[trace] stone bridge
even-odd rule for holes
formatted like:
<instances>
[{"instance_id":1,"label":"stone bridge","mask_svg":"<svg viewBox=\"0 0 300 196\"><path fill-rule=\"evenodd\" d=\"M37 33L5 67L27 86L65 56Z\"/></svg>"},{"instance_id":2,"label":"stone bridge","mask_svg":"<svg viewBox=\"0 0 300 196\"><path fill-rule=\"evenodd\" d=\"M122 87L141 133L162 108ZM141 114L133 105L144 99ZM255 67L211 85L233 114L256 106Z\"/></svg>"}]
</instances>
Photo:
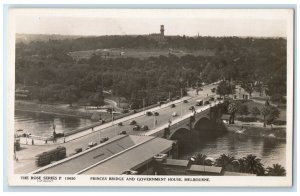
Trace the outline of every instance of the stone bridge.
<instances>
[{"instance_id":1,"label":"stone bridge","mask_svg":"<svg viewBox=\"0 0 300 196\"><path fill-rule=\"evenodd\" d=\"M177 118L172 120L172 122L164 126L159 127L155 130L149 132L145 135L155 136L175 140L179 140L192 137L196 135L209 134L217 132L222 130L222 122L219 120L222 114L222 101L216 102L210 105L199 107L201 108L196 109L196 112L191 112L182 116L177 117Z\"/></svg>"}]
</instances>

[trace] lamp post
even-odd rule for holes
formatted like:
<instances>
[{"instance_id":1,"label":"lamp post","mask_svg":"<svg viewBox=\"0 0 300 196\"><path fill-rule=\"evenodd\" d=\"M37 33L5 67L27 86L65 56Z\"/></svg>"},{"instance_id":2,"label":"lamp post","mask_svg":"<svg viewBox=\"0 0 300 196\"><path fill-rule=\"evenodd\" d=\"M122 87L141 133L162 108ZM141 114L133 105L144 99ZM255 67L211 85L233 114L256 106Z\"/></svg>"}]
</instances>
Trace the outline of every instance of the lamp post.
<instances>
[{"instance_id":1,"label":"lamp post","mask_svg":"<svg viewBox=\"0 0 300 196\"><path fill-rule=\"evenodd\" d=\"M117 135L116 132L116 126L114 126L114 119L113 106L112 107L111 111L112 113L112 125L114 129L115 133L115 135Z\"/></svg>"},{"instance_id":2,"label":"lamp post","mask_svg":"<svg viewBox=\"0 0 300 196\"><path fill-rule=\"evenodd\" d=\"M181 118L182 116L182 111L183 113L182 108L183 103L182 98L182 87L181 90Z\"/></svg>"},{"instance_id":3,"label":"lamp post","mask_svg":"<svg viewBox=\"0 0 300 196\"><path fill-rule=\"evenodd\" d=\"M143 111L145 111L145 98L142 99L143 103ZM144 113L145 115L145 112Z\"/></svg>"},{"instance_id":4,"label":"lamp post","mask_svg":"<svg viewBox=\"0 0 300 196\"><path fill-rule=\"evenodd\" d=\"M99 131L99 140L101 143L101 128Z\"/></svg>"}]
</instances>

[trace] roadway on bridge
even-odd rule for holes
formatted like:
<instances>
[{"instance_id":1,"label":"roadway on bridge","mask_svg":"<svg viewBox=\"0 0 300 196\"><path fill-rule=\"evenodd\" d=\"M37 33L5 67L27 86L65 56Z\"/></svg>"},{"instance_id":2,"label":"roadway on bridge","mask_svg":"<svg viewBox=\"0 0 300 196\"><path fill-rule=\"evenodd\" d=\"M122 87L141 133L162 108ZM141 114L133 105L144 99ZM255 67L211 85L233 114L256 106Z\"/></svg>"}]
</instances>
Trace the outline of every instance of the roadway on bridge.
<instances>
[{"instance_id":1,"label":"roadway on bridge","mask_svg":"<svg viewBox=\"0 0 300 196\"><path fill-rule=\"evenodd\" d=\"M67 150L67 155L73 153L76 148L86 149L89 142L95 142L99 143L100 138L107 137L111 138L122 131L126 131L127 134L136 135L144 134L146 131L133 131L133 125L129 125L131 120L123 121L123 126L112 125L112 123L108 123L110 126L106 128L99 130L100 126L96 127L87 134L83 136L73 140L66 143L53 144L37 146L27 145L21 145L22 150L18 151L17 152L18 161L15 161L14 164L15 173L27 173L37 169L37 166L35 166L35 159L34 157L38 154L48 150L56 148L58 146L65 146ZM156 110L159 114L159 116L150 116L142 115L133 119L140 125L147 125L150 130L155 128L155 118L157 121L157 126L167 124L169 119L173 120L176 118L180 118L181 110L182 106L182 115L192 113L192 111L188 109L192 106L199 107L201 106L195 106L196 100L211 96L216 94L211 92L212 87L213 89L217 85L209 85L202 87L203 91L199 91L199 95L196 95L195 91L189 92L190 98L187 103L177 103L175 108L171 108L170 106ZM177 112L179 116L175 117L171 117L173 112Z\"/></svg>"}]
</instances>

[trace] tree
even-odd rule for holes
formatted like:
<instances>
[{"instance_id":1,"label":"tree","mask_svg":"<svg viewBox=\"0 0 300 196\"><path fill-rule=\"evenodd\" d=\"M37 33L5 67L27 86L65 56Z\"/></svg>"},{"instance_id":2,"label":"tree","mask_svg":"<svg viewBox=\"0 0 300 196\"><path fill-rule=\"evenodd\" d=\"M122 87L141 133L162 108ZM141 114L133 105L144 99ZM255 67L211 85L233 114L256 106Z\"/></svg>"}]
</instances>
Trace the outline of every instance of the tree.
<instances>
[{"instance_id":1,"label":"tree","mask_svg":"<svg viewBox=\"0 0 300 196\"><path fill-rule=\"evenodd\" d=\"M104 104L104 99L101 93L97 92L99 93L96 93L90 96L89 100L90 104L90 105L95 106L100 106Z\"/></svg>"},{"instance_id":2,"label":"tree","mask_svg":"<svg viewBox=\"0 0 300 196\"><path fill-rule=\"evenodd\" d=\"M260 115L260 111L257 107L253 107L251 110L251 114L255 117L259 115Z\"/></svg>"},{"instance_id":3,"label":"tree","mask_svg":"<svg viewBox=\"0 0 300 196\"><path fill-rule=\"evenodd\" d=\"M205 165L205 161L207 157L206 155L199 153L197 153L197 154L193 156L194 162L193 160L193 164L200 165Z\"/></svg>"},{"instance_id":4,"label":"tree","mask_svg":"<svg viewBox=\"0 0 300 196\"><path fill-rule=\"evenodd\" d=\"M240 105L238 108L238 113L243 116L246 115L248 115L249 114L248 107L247 105Z\"/></svg>"},{"instance_id":5,"label":"tree","mask_svg":"<svg viewBox=\"0 0 300 196\"><path fill-rule=\"evenodd\" d=\"M264 119L264 126L265 128L267 123L268 124L272 126L272 122L273 124L274 122L279 116L280 112L277 108L273 106L267 105L262 108L261 113L263 115Z\"/></svg>"},{"instance_id":6,"label":"tree","mask_svg":"<svg viewBox=\"0 0 300 196\"><path fill-rule=\"evenodd\" d=\"M281 111L277 110L279 109L273 106L269 106L268 114L266 120L268 125L271 125L272 128L272 125L279 116L280 112Z\"/></svg>"},{"instance_id":7,"label":"tree","mask_svg":"<svg viewBox=\"0 0 300 196\"><path fill-rule=\"evenodd\" d=\"M230 121L229 119L230 123L229 121L230 124L234 124L235 113L237 112L238 108L238 104L235 102L233 102L229 104L227 110L230 115Z\"/></svg>"},{"instance_id":8,"label":"tree","mask_svg":"<svg viewBox=\"0 0 300 196\"><path fill-rule=\"evenodd\" d=\"M286 99L284 98L285 97L280 94L275 94L271 96L271 101L278 104L282 103L286 103Z\"/></svg>"},{"instance_id":9,"label":"tree","mask_svg":"<svg viewBox=\"0 0 300 196\"><path fill-rule=\"evenodd\" d=\"M244 165L245 169L244 167L246 173L256 174L260 176L265 174L265 170L262 163L261 164L261 160L254 155L250 154L245 157L243 157L244 161Z\"/></svg>"},{"instance_id":10,"label":"tree","mask_svg":"<svg viewBox=\"0 0 300 196\"><path fill-rule=\"evenodd\" d=\"M273 166L271 167L267 167L266 169L268 177L269 176L286 176L286 172L285 168L278 164L273 164Z\"/></svg>"},{"instance_id":11,"label":"tree","mask_svg":"<svg viewBox=\"0 0 300 196\"><path fill-rule=\"evenodd\" d=\"M223 81L217 86L216 93L219 95L221 96L219 97L227 95L232 94L233 90L233 86L229 83L225 81Z\"/></svg>"},{"instance_id":12,"label":"tree","mask_svg":"<svg viewBox=\"0 0 300 196\"><path fill-rule=\"evenodd\" d=\"M223 170L228 171L234 171L234 160L235 160L233 156L223 154L218 158L216 160L216 166L224 168L223 169Z\"/></svg>"},{"instance_id":13,"label":"tree","mask_svg":"<svg viewBox=\"0 0 300 196\"><path fill-rule=\"evenodd\" d=\"M68 87L62 91L62 95L61 96L63 97L64 101L66 101L70 106L71 107L72 107L72 103L76 102L77 100L78 102L79 96L79 89L73 85L72 85Z\"/></svg>"}]
</instances>

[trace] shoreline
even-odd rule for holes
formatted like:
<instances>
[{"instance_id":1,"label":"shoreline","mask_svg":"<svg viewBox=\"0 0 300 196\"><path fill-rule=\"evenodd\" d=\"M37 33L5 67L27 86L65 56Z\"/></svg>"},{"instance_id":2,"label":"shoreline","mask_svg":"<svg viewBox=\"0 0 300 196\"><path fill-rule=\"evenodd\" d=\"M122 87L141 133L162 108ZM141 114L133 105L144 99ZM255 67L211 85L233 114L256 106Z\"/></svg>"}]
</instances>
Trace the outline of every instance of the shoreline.
<instances>
[{"instance_id":1,"label":"shoreline","mask_svg":"<svg viewBox=\"0 0 300 196\"><path fill-rule=\"evenodd\" d=\"M75 117L80 118L91 119L87 117L86 116L82 116L73 114L67 114L63 113L49 112L41 111L33 110L23 109L19 109L15 108L15 111L30 112L37 113L55 115L64 116Z\"/></svg>"},{"instance_id":2,"label":"shoreline","mask_svg":"<svg viewBox=\"0 0 300 196\"><path fill-rule=\"evenodd\" d=\"M268 139L282 140L286 140L286 128L281 128L283 127L277 128L273 128L247 125L237 124L226 124L225 126L228 132L235 133L233 134L238 134L247 136L263 138Z\"/></svg>"}]
</instances>

